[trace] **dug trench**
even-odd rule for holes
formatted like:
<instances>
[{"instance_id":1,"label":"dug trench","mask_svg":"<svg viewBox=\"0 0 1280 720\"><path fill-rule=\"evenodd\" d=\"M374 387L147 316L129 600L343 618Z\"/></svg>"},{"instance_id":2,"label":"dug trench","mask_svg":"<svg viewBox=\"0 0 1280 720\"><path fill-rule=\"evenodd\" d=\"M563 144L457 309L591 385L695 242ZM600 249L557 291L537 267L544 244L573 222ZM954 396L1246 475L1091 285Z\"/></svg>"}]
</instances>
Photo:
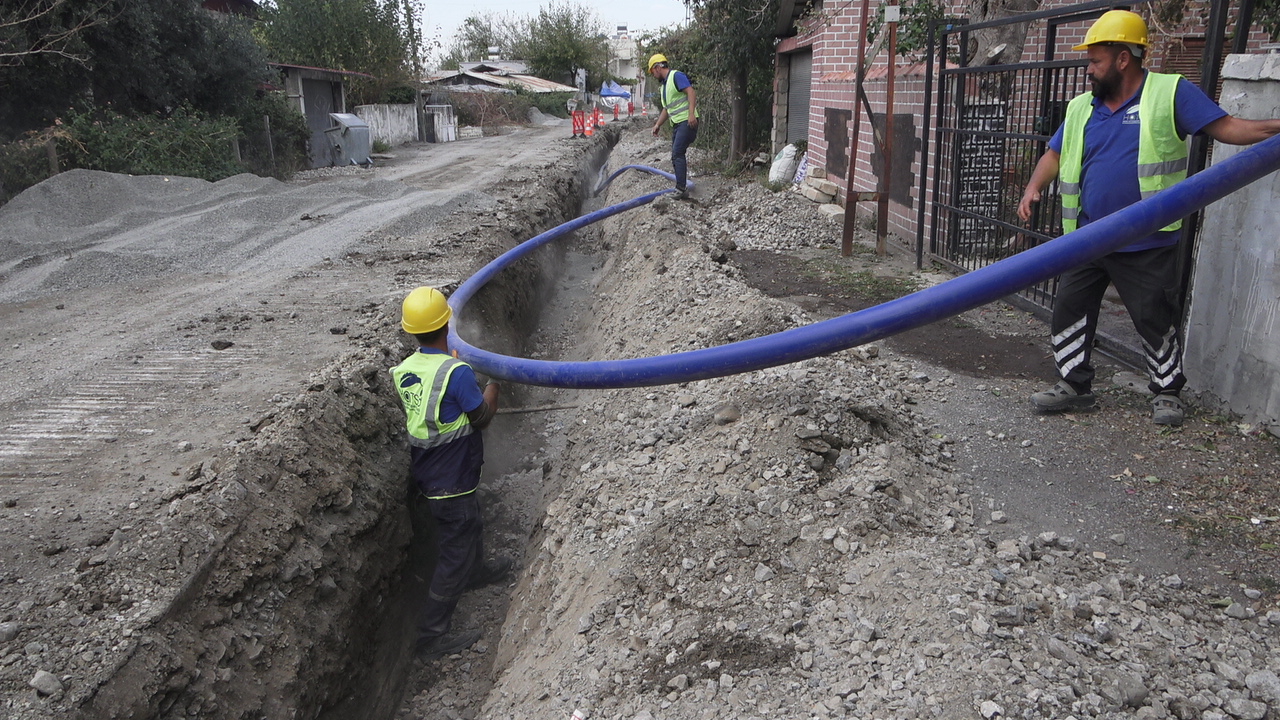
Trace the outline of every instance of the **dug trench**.
<instances>
[{"instance_id":1,"label":"dug trench","mask_svg":"<svg viewBox=\"0 0 1280 720\"><path fill-rule=\"evenodd\" d=\"M416 281L451 289L482 264L522 240L577 215L615 132L589 143L559 144L535 164L489 190L491 199L465 204L450 232L415 233L404 221L363 237L342 261L359 272L385 268L375 303L358 303L349 327L335 328L350 345L290 394L278 394L260 415L209 456L188 466L172 482L136 477L137 501L96 516L84 502L49 530L53 551L39 552L45 529L5 567L4 716L10 718L330 717L335 718L391 717L401 704L412 663L413 620L430 556L429 537L413 539L406 503L407 487L402 412L386 371L413 350L398 327L398 287ZM521 353L544 291L564 253L555 249L516 266L484 290L461 321L479 323L487 347ZM526 474L503 469L537 433L500 430L507 423L522 429L532 416L500 417L495 434L513 441L492 443L490 487ZM39 488L28 483L5 505L7 517L25 525L40 512ZM493 524L513 547L518 530L496 519ZM525 390L509 387L504 403L527 404ZM75 568L40 574L84 554ZM331 323L338 308L327 306L317 321Z\"/></svg>"},{"instance_id":2,"label":"dug trench","mask_svg":"<svg viewBox=\"0 0 1280 720\"><path fill-rule=\"evenodd\" d=\"M411 539L400 412L386 369L412 350L398 331L398 307L391 297L363 310L364 345L326 367L260 424L234 454L192 468L167 517L186 588L122 640L121 659L94 691L80 695L79 717L568 718L655 720L698 718L1260 717L1280 711L1280 620L1272 590L1244 584L1229 589L1189 580L1191 563L1161 565L1097 543L1047 510L995 525L981 474L1026 472L1028 450L991 450L981 424L965 439L946 416L970 396L983 418L1012 413L992 387L1020 391L1025 380L971 378L924 362L886 343L740 375L650 388L566 392L507 384L501 401L508 409L486 433L486 476L481 488L489 550L516 556L519 568L509 583L468 593L460 605L455 625L484 631L472 649L424 665L411 659L413 609L429 571L429 548ZM505 271L459 317L460 334L481 347L530 357L575 360L651 356L724 344L812 322L828 311L817 303L763 293L759 276L733 255L832 249L812 239L839 237L799 198L706 176L697 202L662 200L610 220ZM643 135L611 130L559 178L543 178L552 212L479 225L454 276L438 267L444 243L394 249L424 258L397 271L451 288L490 257L578 212L603 151L620 138L609 164L661 164L666 148ZM654 178L632 174L615 181L603 203L617 202L655 189ZM984 465L979 455L1012 455L1012 466ZM764 231L751 230L753 212L771 216ZM1146 536L1133 525L1129 548Z\"/></svg>"}]
</instances>

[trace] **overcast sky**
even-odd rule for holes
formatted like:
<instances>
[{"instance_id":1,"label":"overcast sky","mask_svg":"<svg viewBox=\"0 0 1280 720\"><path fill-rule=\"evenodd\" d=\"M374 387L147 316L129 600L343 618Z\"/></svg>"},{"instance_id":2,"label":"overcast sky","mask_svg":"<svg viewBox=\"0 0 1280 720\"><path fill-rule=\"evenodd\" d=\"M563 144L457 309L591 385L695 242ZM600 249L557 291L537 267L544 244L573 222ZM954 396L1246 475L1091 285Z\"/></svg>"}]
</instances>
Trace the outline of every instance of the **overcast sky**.
<instances>
[{"instance_id":1,"label":"overcast sky","mask_svg":"<svg viewBox=\"0 0 1280 720\"><path fill-rule=\"evenodd\" d=\"M474 14L511 14L518 17L536 15L540 7L548 5L552 0L472 0L468 3L461 0L427 0L424 27L427 38L434 38L438 35L442 45L447 46L465 19ZM612 35L617 25L626 25L634 35L642 30L653 30L683 22L685 18L685 6L681 0L631 0L627 2L604 0L569 0L594 9L607 31Z\"/></svg>"}]
</instances>

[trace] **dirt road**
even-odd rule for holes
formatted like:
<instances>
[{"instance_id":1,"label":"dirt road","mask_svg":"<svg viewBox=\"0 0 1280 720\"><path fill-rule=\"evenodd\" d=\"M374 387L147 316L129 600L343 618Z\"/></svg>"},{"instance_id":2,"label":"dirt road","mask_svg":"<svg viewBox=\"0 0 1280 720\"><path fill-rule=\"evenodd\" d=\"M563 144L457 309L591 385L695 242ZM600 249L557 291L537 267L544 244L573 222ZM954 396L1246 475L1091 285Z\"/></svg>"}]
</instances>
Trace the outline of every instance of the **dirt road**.
<instances>
[{"instance_id":1,"label":"dirt road","mask_svg":"<svg viewBox=\"0 0 1280 720\"><path fill-rule=\"evenodd\" d=\"M317 173L325 178L287 183L242 174L215 184L179 177L130 177L87 171L67 171L0 208L0 330L6 378L0 389L0 615L15 630L0 635L0 674L8 717L40 717L85 703L137 650L120 624L141 628L172 612L174 596L189 585L188 571L229 541L229 534L173 525L176 502L216 477L217 468L293 403L299 388L324 386L323 369L336 359L392 339L368 335L369 317L394 305L409 286L455 284L474 268L486 244L456 240L484 225L501 240L576 210L578 189L565 187L586 148L575 148L561 127L551 126L451 144L406 147L375 169ZM503 209L523 186L566 158L572 169L556 168L546 187L571 196L524 193L546 217L507 221ZM61 677L66 688L51 701L27 686L38 671Z\"/></svg>"},{"instance_id":2,"label":"dirt road","mask_svg":"<svg viewBox=\"0 0 1280 720\"><path fill-rule=\"evenodd\" d=\"M451 287L503 250L575 215L617 128L577 143L556 127L408 152L382 168L288 184L243 177L218 183L67 172L0 209L0 333L9 380L0 390L0 712L6 718L542 718L583 714L613 720L785 717L850 718L1262 718L1280 711L1280 613L1262 561L1222 563L1258 574L1221 587L1178 571L1222 566L1193 556L1146 562L1169 546L1134 547L1167 530L1153 504L1191 508L1198 475L1230 467L1244 478L1274 477L1274 442L1218 429L1200 415L1173 436L1138 427L1141 400L1109 391L1096 415L1048 419L1028 416L1023 399L1042 361L1023 318L936 331L946 350L908 339L737 376L661 387L574 393L508 386L503 403L542 411L501 416L490 431L483 494L493 547L520 558L512 584L466 594L456 622L484 631L473 649L427 664L411 664L412 606L425 576L404 513L404 445L386 369L410 351L397 329L398 299L419 283ZM839 235L805 200L742 182L700 176L701 202L656 201L507 270L474 299L459 323L465 338L485 348L566 360L635 357L724 344L813 321L858 294L919 279L872 263L857 267L811 261ZM625 135L615 161L662 162L664 143L642 132ZM1166 468L1153 483L1130 442L1153 444ZM653 190L653 177L623 177L609 192L617 200Z\"/></svg>"}]
</instances>

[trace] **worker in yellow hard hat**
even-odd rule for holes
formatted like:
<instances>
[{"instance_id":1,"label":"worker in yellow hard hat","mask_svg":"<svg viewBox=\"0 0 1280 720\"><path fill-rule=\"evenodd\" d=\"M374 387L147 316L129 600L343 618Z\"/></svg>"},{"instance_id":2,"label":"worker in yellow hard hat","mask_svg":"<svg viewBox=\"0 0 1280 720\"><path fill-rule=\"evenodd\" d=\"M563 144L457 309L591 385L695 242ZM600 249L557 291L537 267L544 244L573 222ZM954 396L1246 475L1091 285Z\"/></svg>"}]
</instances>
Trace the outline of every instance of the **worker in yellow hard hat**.
<instances>
[{"instance_id":1,"label":"worker in yellow hard hat","mask_svg":"<svg viewBox=\"0 0 1280 720\"><path fill-rule=\"evenodd\" d=\"M481 432L497 412L499 385L490 381L482 391L470 365L450 355L448 344L449 321L453 313L442 293L433 287L418 287L407 295L402 302L401 327L414 338L419 349L390 371L406 415L406 427L411 456L411 510L416 536L420 520L428 514L434 521L438 558L418 624L417 656L426 661L469 648L481 635L477 630L450 633L452 615L464 590L504 579L513 564L508 557L485 562L482 539L483 523L476 493L485 454Z\"/></svg>"},{"instance_id":2,"label":"worker in yellow hard hat","mask_svg":"<svg viewBox=\"0 0 1280 720\"><path fill-rule=\"evenodd\" d=\"M659 83L659 96L662 109L652 129L652 134L657 137L664 122L670 121L672 128L672 161L677 197L687 197L687 164L686 153L689 146L696 140L700 116L697 107L697 95L691 82L685 73L670 69L668 59L663 54L653 54L648 63L648 70Z\"/></svg>"},{"instance_id":3,"label":"worker in yellow hard hat","mask_svg":"<svg viewBox=\"0 0 1280 720\"><path fill-rule=\"evenodd\" d=\"M1247 121L1230 116L1201 90L1181 76L1151 72L1142 67L1151 43L1146 22L1132 11L1114 10L1104 13L1091 26L1083 43L1074 48L1088 54L1087 77L1093 90L1070 101L1064 119L1034 170L1017 210L1026 222L1047 185L1057 177L1065 233L1118 211L1181 181L1187 175L1187 137L1200 132L1227 144L1252 144L1280 132L1280 120ZM1031 395L1032 404L1043 413L1093 406L1091 354L1101 302L1108 284L1115 285L1143 341L1149 369L1153 422L1163 425L1181 425L1185 414L1179 394L1185 382L1181 362L1180 320L1181 316L1177 244L1181 220L1110 254L1060 275L1051 324L1053 351L1061 380L1053 387Z\"/></svg>"}]
</instances>

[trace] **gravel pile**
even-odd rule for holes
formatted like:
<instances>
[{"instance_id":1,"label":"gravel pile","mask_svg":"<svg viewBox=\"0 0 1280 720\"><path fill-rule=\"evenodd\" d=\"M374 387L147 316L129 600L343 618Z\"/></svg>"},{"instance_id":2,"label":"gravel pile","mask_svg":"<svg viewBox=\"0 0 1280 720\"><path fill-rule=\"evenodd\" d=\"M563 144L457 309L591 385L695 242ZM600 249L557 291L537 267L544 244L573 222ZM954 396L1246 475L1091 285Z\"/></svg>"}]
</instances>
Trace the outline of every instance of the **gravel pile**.
<instances>
[{"instance_id":1,"label":"gravel pile","mask_svg":"<svg viewBox=\"0 0 1280 720\"><path fill-rule=\"evenodd\" d=\"M1152 718L1260 720L1280 714L1280 611L1257 589L1227 599L1170 575L1147 577L1054 531L996 541L983 527L1001 515L975 509L967 482L951 465L951 442L914 410L915 399L947 387L883 348L868 346L779 368L682 385L584 394L580 408L548 422L570 427L565 456L531 459L555 462L560 475L496 646L482 645L500 672L478 715L461 698L477 655L468 652L439 663L437 685L417 696L402 716L511 718L582 717L633 720L740 718ZM606 226L611 258L592 309L595 325L581 330L593 357L642 356L718 345L806 322L801 313L742 284L723 257L724 241L769 247L808 227L797 243L824 241L812 228L823 221L807 202L752 186L721 186L706 205L663 200ZM661 150L657 141L626 140L615 153L648 159ZM648 188L648 180L615 182L613 198L629 198ZM762 212L781 235L761 233Z\"/></svg>"}]
</instances>

